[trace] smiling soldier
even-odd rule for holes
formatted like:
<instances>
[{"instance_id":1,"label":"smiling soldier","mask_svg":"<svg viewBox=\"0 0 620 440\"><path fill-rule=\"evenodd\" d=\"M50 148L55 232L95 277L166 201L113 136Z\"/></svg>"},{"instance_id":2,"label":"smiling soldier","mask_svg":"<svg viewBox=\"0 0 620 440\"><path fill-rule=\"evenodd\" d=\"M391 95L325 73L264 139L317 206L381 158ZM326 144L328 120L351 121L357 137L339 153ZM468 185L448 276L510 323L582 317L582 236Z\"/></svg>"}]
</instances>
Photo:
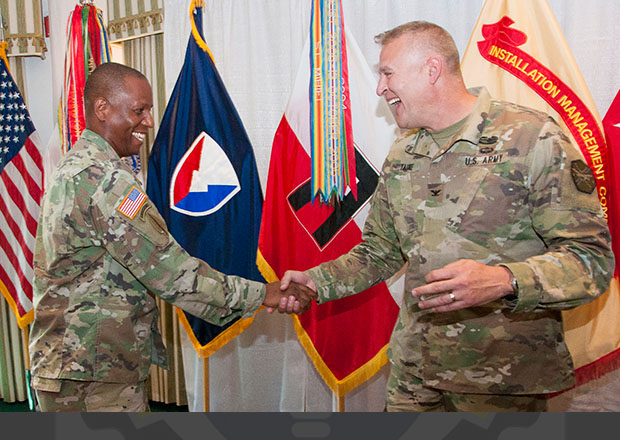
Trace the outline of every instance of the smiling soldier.
<instances>
[{"instance_id":1,"label":"smiling soldier","mask_svg":"<svg viewBox=\"0 0 620 440\"><path fill-rule=\"evenodd\" d=\"M170 235L164 221L146 195L131 170L124 165L121 158L138 152L144 141L147 130L153 127L151 88L146 78L136 70L119 64L107 63L99 66L89 77L84 90L86 128L78 141L59 163L43 198L35 248L34 317L30 341L33 385L42 411L143 411L148 409L145 382L152 362L165 367L165 349L157 328L157 308L153 294L211 323L222 325L237 317L250 316L262 305L277 307L283 299L288 311L303 312L309 306L314 294L307 288L298 286L282 295L279 283L265 284L217 272L203 261L189 256Z\"/></svg>"},{"instance_id":2,"label":"smiling soldier","mask_svg":"<svg viewBox=\"0 0 620 440\"><path fill-rule=\"evenodd\" d=\"M381 46L377 92L387 100L398 124L408 132L392 146L384 165L365 225L362 242L342 257L304 272L286 272L282 285L293 279L318 290L320 303L357 293L394 275L406 262L405 298L387 351L391 364L386 407L388 411L544 411L547 394L567 388L575 383L572 359L565 342L560 311L591 301L607 289L614 267L609 232L596 194L593 174L557 123L545 113L493 99L485 88L467 89L461 76L458 51L450 34L435 24L420 21L404 24L376 37Z\"/></svg>"}]
</instances>

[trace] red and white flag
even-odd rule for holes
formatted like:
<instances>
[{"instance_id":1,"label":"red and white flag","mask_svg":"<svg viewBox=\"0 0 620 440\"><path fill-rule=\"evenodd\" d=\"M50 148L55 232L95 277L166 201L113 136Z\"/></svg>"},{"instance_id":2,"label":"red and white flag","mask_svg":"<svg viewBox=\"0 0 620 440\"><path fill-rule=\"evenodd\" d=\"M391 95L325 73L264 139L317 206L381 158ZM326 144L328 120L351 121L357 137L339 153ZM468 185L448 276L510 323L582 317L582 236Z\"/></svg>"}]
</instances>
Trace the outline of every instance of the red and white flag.
<instances>
[{"instance_id":1,"label":"red and white flag","mask_svg":"<svg viewBox=\"0 0 620 440\"><path fill-rule=\"evenodd\" d=\"M274 137L260 233L258 264L267 281L276 281L287 269L304 270L340 256L361 241L361 232L369 210L368 202L376 186L381 166L397 133L397 129L387 104L375 95L376 81L351 34L346 32L346 54L348 58L348 90L351 107L357 189L357 200L350 190L336 207L320 203L318 196L312 203L311 176L311 135L309 86L311 77L309 57L310 44L306 43L290 100ZM304 315L293 317L300 341L323 378L335 394L342 396L371 377L387 362L386 349L398 312L397 300L402 297L403 283L400 279L389 287L384 283L353 296L319 305L314 304Z\"/></svg>"},{"instance_id":2,"label":"red and white flag","mask_svg":"<svg viewBox=\"0 0 620 440\"><path fill-rule=\"evenodd\" d=\"M617 201L612 202L612 169L601 121L585 81L548 3L543 0L486 0L462 60L462 69L467 87L486 86L493 97L513 102L549 113L563 126L592 169L597 181L597 194L612 230L618 231ZM575 364L578 385L617 368L620 361L620 295L617 272L608 292L591 303L563 312L566 340Z\"/></svg>"},{"instance_id":3,"label":"red and white flag","mask_svg":"<svg viewBox=\"0 0 620 440\"><path fill-rule=\"evenodd\" d=\"M9 71L3 43L0 47L0 290L14 312L20 329L25 327L33 320L33 283L34 279L33 260L36 231L38 223L43 186L43 164L39 138L31 120L23 99Z\"/></svg>"}]
</instances>

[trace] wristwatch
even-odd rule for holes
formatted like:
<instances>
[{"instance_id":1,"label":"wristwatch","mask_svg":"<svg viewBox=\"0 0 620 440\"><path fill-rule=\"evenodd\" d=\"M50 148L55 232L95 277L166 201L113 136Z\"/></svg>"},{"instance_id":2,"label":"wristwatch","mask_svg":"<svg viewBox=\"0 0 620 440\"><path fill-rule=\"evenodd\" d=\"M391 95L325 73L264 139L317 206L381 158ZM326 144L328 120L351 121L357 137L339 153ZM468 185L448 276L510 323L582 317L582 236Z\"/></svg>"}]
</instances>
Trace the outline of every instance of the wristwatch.
<instances>
[{"instance_id":1,"label":"wristwatch","mask_svg":"<svg viewBox=\"0 0 620 440\"><path fill-rule=\"evenodd\" d=\"M517 301L518 299L518 295L519 289L518 282L514 274L507 266L501 265L501 267L505 268L509 273L511 278L510 279L510 283L512 290L512 292L504 296L504 299L508 301Z\"/></svg>"},{"instance_id":2,"label":"wristwatch","mask_svg":"<svg viewBox=\"0 0 620 440\"><path fill-rule=\"evenodd\" d=\"M512 295L518 296L519 287L518 286L518 282L514 274L512 274L512 278L510 282L512 289L513 290Z\"/></svg>"}]
</instances>

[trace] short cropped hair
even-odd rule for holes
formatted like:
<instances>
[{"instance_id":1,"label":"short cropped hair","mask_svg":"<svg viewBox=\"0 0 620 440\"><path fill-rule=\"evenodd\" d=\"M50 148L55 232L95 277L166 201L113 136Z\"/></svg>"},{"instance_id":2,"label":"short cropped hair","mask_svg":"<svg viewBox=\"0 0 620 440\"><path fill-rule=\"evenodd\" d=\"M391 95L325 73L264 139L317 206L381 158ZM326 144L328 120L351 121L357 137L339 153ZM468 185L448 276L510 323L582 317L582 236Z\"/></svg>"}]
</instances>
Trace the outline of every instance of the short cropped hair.
<instances>
[{"instance_id":1,"label":"short cropped hair","mask_svg":"<svg viewBox=\"0 0 620 440\"><path fill-rule=\"evenodd\" d=\"M443 28L435 24L424 21L411 21L379 34L375 36L375 42L384 46L404 35L409 36L414 41L419 39L432 50L439 54L443 58L449 72L456 73L460 70L460 59L457 47L451 35Z\"/></svg>"},{"instance_id":2,"label":"short cropped hair","mask_svg":"<svg viewBox=\"0 0 620 440\"><path fill-rule=\"evenodd\" d=\"M117 92L125 89L125 77L132 76L146 80L146 77L140 72L128 66L112 62L104 63L95 68L89 75L86 82L84 90L84 103L86 112L89 113L92 109L93 104L95 100L100 97L110 98Z\"/></svg>"}]
</instances>

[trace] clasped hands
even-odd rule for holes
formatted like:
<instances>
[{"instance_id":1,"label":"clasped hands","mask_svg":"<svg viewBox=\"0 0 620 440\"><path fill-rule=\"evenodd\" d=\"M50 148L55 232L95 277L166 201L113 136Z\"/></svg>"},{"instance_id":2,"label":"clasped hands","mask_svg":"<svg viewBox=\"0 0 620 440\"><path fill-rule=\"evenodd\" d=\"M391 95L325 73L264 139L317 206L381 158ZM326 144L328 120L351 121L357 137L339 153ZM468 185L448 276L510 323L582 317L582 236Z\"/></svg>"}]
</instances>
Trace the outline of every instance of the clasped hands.
<instances>
[{"instance_id":1,"label":"clasped hands","mask_svg":"<svg viewBox=\"0 0 620 440\"><path fill-rule=\"evenodd\" d=\"M265 299L262 305L266 306L269 313L273 313L276 309L281 313L294 313L300 315L311 307L312 300L317 298L316 287L313 289L306 285L290 280L286 281L282 280L267 284Z\"/></svg>"}]
</instances>

